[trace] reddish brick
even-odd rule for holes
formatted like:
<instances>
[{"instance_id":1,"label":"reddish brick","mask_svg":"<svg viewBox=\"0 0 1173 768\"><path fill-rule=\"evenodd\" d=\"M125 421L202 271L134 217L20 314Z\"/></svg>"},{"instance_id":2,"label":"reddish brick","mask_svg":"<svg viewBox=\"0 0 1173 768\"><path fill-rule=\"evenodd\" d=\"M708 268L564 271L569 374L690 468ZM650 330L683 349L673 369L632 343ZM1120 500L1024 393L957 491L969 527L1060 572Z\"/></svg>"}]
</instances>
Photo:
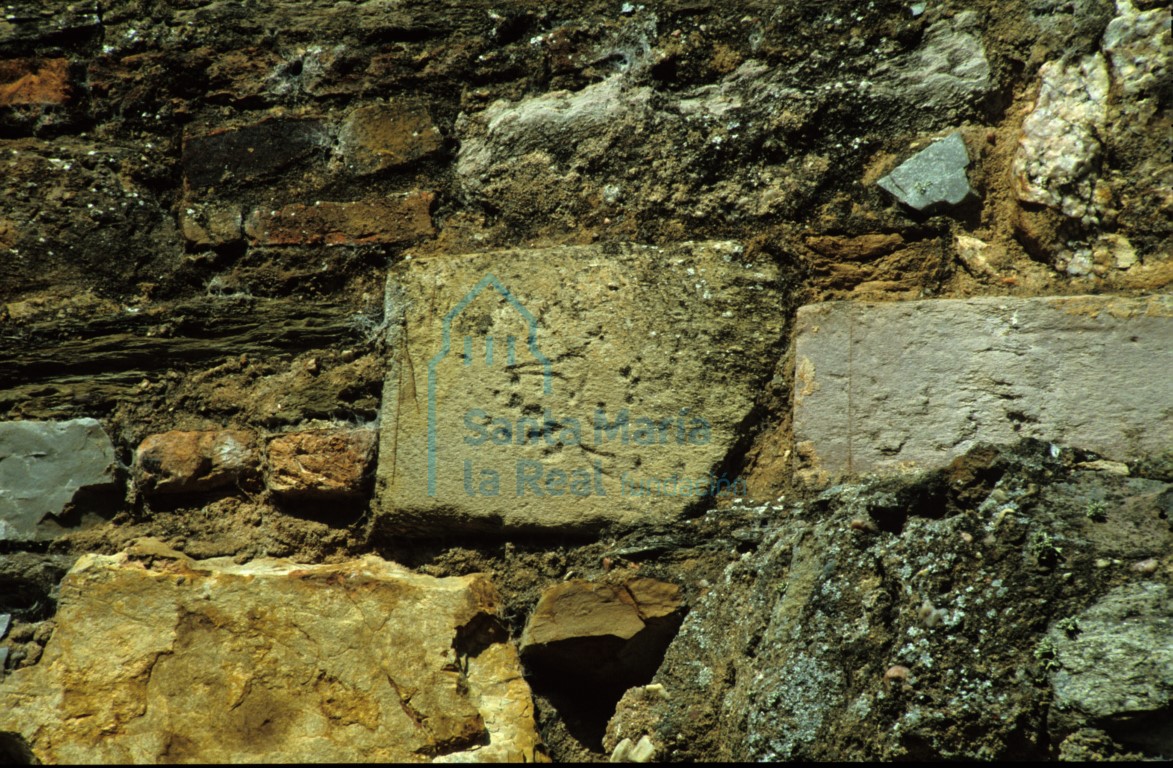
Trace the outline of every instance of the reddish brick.
<instances>
[{"instance_id":1,"label":"reddish brick","mask_svg":"<svg viewBox=\"0 0 1173 768\"><path fill-rule=\"evenodd\" d=\"M291 204L276 210L255 210L246 222L245 231L251 243L261 245L348 245L404 243L435 234L429 210L435 195L429 192L415 192L402 197L354 202L320 202L313 205Z\"/></svg>"},{"instance_id":2,"label":"reddish brick","mask_svg":"<svg viewBox=\"0 0 1173 768\"><path fill-rule=\"evenodd\" d=\"M0 62L0 107L27 105L65 105L73 95L69 75L69 63L66 58L44 60L30 59L14 59Z\"/></svg>"},{"instance_id":3,"label":"reddish brick","mask_svg":"<svg viewBox=\"0 0 1173 768\"><path fill-rule=\"evenodd\" d=\"M375 441L375 431L370 429L297 432L273 438L268 445L267 485L272 492L287 497L299 497L305 499L351 497L361 494L372 458Z\"/></svg>"},{"instance_id":4,"label":"reddish brick","mask_svg":"<svg viewBox=\"0 0 1173 768\"><path fill-rule=\"evenodd\" d=\"M209 430L205 431L174 431L148 436L137 449L135 459L135 474L138 485L148 494L202 493L255 480L259 472L260 458L256 437L252 432L241 430Z\"/></svg>"}]
</instances>

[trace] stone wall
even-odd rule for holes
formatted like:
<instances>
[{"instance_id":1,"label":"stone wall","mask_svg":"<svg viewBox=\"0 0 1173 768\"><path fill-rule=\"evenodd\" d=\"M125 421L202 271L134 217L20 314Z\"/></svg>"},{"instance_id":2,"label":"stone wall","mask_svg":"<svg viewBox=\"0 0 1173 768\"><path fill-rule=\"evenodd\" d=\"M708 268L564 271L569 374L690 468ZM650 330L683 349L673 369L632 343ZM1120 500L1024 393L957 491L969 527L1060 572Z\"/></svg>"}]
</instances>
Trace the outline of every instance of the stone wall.
<instances>
[{"instance_id":1,"label":"stone wall","mask_svg":"<svg viewBox=\"0 0 1173 768\"><path fill-rule=\"evenodd\" d=\"M56 761L466 759L627 759L1169 756L1170 659L1158 654L1145 669L1113 665L1136 689L1112 690L1087 658L1118 636L1126 648L1168 639L1171 314L1173 186L1169 9L1149 0L822 3L590 2L566 4L293 0L14 0L0 14L0 705L0 756ZM975 590L995 614L1030 602L1036 614L1001 623L977 616ZM965 642L996 660L978 668L960 655Z\"/></svg>"}]
</instances>

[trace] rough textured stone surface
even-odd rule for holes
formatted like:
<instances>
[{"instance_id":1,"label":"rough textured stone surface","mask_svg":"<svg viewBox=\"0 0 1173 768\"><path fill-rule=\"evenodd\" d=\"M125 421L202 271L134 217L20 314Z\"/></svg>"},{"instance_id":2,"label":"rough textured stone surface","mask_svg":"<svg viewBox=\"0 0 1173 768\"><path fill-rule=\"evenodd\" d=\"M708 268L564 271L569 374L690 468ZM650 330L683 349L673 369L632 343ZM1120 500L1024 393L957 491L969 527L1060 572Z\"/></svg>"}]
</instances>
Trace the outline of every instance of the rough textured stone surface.
<instances>
[{"instance_id":1,"label":"rough textured stone surface","mask_svg":"<svg viewBox=\"0 0 1173 768\"><path fill-rule=\"evenodd\" d=\"M333 430L292 433L276 437L268 442L266 483L269 490L290 498L315 499L358 496L363 492L375 445L376 433L371 429Z\"/></svg>"},{"instance_id":2,"label":"rough textured stone surface","mask_svg":"<svg viewBox=\"0 0 1173 768\"><path fill-rule=\"evenodd\" d=\"M977 238L964 235L957 235L954 240L955 248L959 260L970 274L978 278L996 276L996 271L991 264L987 254L990 249L989 244Z\"/></svg>"},{"instance_id":3,"label":"rough textured stone surface","mask_svg":"<svg viewBox=\"0 0 1173 768\"><path fill-rule=\"evenodd\" d=\"M551 587L544 592L526 626L520 648L523 660L545 681L555 680L564 686L568 681L621 690L650 680L679 624L684 606L680 586L642 577L621 584L599 583L576 579Z\"/></svg>"},{"instance_id":4,"label":"rough textured stone surface","mask_svg":"<svg viewBox=\"0 0 1173 768\"><path fill-rule=\"evenodd\" d=\"M244 230L252 243L264 245L337 245L392 244L409 242L435 233L429 210L435 195L417 192L381 200L350 202L318 202L312 205L292 204L276 209L258 209L245 221Z\"/></svg>"},{"instance_id":5,"label":"rough textured stone surface","mask_svg":"<svg viewBox=\"0 0 1173 768\"><path fill-rule=\"evenodd\" d=\"M918 0L844 3L605 0L551 5L515 0L248 0L5 0L0 25L0 225L0 420L99 418L125 462L143 438L173 430L246 429L268 437L381 421L400 404L382 400L388 365L427 369L385 334L384 288L390 266L410 263L428 271L463 254L491 252L489 272L524 248L718 240L742 242L747 258L778 266L778 346L760 372L736 371L754 396L717 471L746 478L746 498L771 499L786 490L787 502L754 518L748 507L701 499L678 517L647 516L631 498L630 525L572 537L561 523L532 535L452 506L426 541L411 536L431 514L388 519L371 481L355 498L300 503L257 482L189 495L118 494L101 525L72 529L50 542L0 543L0 612L13 616L0 650L9 671L37 665L54 618L57 582L83 552L115 553L136 536L158 536L192 557L283 557L302 563L343 562L373 551L434 576L494 572L510 629L518 638L543 589L569 578L619 582L638 574L679 584L691 607L709 590L746 611L715 614L714 646L771 612L766 597L799 587L783 577L761 585L762 601L747 607L737 596L760 581L749 565L723 582L725 565L745 555L752 566L768 520L818 493L794 483L792 332L798 303L1083 294L1138 296L1167 293L1173 278L1173 100L1166 2L1099 0ZM958 722L955 679L929 688L914 659L864 654L851 603L831 603L830 587L800 620L827 631L807 650L851 685L865 680L918 705L922 720L898 757L1001 748L1006 757L1120 756L1119 723L1088 723L1032 752L1055 713L1046 672L1022 665L1042 694L1040 707ZM1099 55L1110 79L1091 169L1098 224L1016 196L1012 163L1043 78ZM732 742L785 717L826 706L826 692L752 710L718 690L665 687L682 721L709 705L728 714L678 739L633 727L614 740L600 736L616 701L585 685L534 694L538 725L557 759L596 760L649 736L659 758L718 759L705 744ZM1136 580L1169 582L1163 556L1131 546L1075 568L1000 588L950 572L956 583L993 593L984 611L1040 606L1028 632L1016 621L981 623L992 707L1016 697L1020 667L1000 663L1005 645L1029 659L1041 630L1088 607L1074 600L1057 613L1027 589L1109 590ZM965 138L974 197L956 208L918 214L874 183L931 142L956 130ZM1115 479L1173 478L1173 454L1137 461L1084 456L1089 531L1108 540L1125 532L1089 491L1116 492ZM878 636L908 628L898 564L853 558L837 550L836 584L882 579L869 627ZM390 242L366 240L391 221L373 206L418 189L436 194L423 235ZM889 745L885 712L816 735L824 758L858 755L862 743ZM751 635L711 671L749 683L771 656ZM687 336L694 325L671 298L645 315ZM864 514L843 522L844 536L897 536ZM707 360L701 388L721 398L726 359ZM983 558L1034 569L1013 546L982 547ZM599 316L602 337L575 333L595 351L617 336L616 317ZM1099 392L1147 385L1106 367ZM961 647L931 669L974 670ZM598 301L588 281L568 273L585 306ZM1045 494L1064 474L1029 479ZM0 763L20 751L0 733ZM748 333L759 314L729 319ZM1056 193L1078 198L1084 177ZM545 444L543 463L570 452ZM579 380L555 380L555 390L577 391ZM650 390L663 381L631 367ZM305 211L317 201L331 204L323 217ZM1100 397L1066 410L1096 412ZM911 499L908 507L931 512L940 505ZM899 528L891 505L883 525Z\"/></svg>"},{"instance_id":6,"label":"rough textured stone surface","mask_svg":"<svg viewBox=\"0 0 1173 768\"><path fill-rule=\"evenodd\" d=\"M1173 43L1171 39L1171 20L1173 16L1169 8L1155 7L1140 12L1129 0L1117 0L1118 15L1110 22L1104 32L1102 43L1104 51L1109 55L1114 77L1120 84L1125 96L1134 96L1154 91L1169 82L1171 50Z\"/></svg>"},{"instance_id":7,"label":"rough textured stone surface","mask_svg":"<svg viewBox=\"0 0 1173 768\"><path fill-rule=\"evenodd\" d=\"M10 297L15 290L44 285L44 275L63 270L78 276L66 293L71 299L116 275L127 276L139 270L156 270L166 263L174 251L168 243L175 234L172 213L150 191L141 170L151 150L133 142L105 145L101 153L102 162L94 162L99 153L89 144L69 136L51 140L27 140L0 153L0 198L5 202L0 217L0 239L6 246L3 278L0 282L0 292ZM124 258L90 258L91 247L107 254L122 253ZM33 264L42 277L20 276Z\"/></svg>"},{"instance_id":8,"label":"rough textured stone surface","mask_svg":"<svg viewBox=\"0 0 1173 768\"><path fill-rule=\"evenodd\" d=\"M664 702L670 699L670 695L660 683L633 687L625 692L615 707L615 713L609 721L603 740L604 750L611 753L613 762L620 757L639 741L647 740L650 745L649 735L655 733L660 724L661 708ZM624 741L628 743L628 749L623 749Z\"/></svg>"},{"instance_id":9,"label":"rough textured stone surface","mask_svg":"<svg viewBox=\"0 0 1173 768\"><path fill-rule=\"evenodd\" d=\"M1012 450L976 449L939 472L832 488L802 503L782 500L756 506L734 505L705 516L740 521L740 531L759 542L726 569L692 607L652 683L663 686L664 696L630 693L607 729L612 738L649 736L672 759L770 760L1019 759L1048 757L1070 735L1088 727L1103 728L1109 736L1097 755L1120 755L1124 747L1159 756L1152 739L1168 729L1168 717L1139 720L1134 716L1168 700L1169 582L1173 572L1172 488L1168 482L1079 469L1087 454L1026 440ZM1095 712L1074 710L1060 720L1053 702L1079 700L1084 694L1098 702ZM1153 573L1142 576L1133 565L1155 560Z\"/></svg>"},{"instance_id":10,"label":"rough textured stone surface","mask_svg":"<svg viewBox=\"0 0 1173 768\"><path fill-rule=\"evenodd\" d=\"M0 559L0 613L19 613L27 609L30 603L49 601L57 586L76 558L68 555L26 552L9 552Z\"/></svg>"},{"instance_id":11,"label":"rough textured stone surface","mask_svg":"<svg viewBox=\"0 0 1173 768\"><path fill-rule=\"evenodd\" d=\"M98 421L89 418L57 422L28 421L0 422L0 541L26 541L53 538L61 532L65 520L59 517L75 502L82 507L77 511L84 515L87 498L112 495L118 487L120 465L110 439Z\"/></svg>"},{"instance_id":12,"label":"rough textured stone surface","mask_svg":"<svg viewBox=\"0 0 1173 768\"><path fill-rule=\"evenodd\" d=\"M655 54L651 43L662 20L641 10L623 21L610 42L593 49L590 55L623 63L604 78L571 90L549 90L522 98L497 100L481 111L464 113L454 126L460 143L455 170L461 193L469 203L480 204L513 220L552 220L571 223L593 213L635 222L648 221L668 208L692 221L740 221L799 211L838 168L856 164L860 156L856 147L813 126L830 114L871 123L893 110L924 133L959 124L991 90L992 81L978 13L966 10L932 21L918 36L916 45L890 50L859 68L837 65L832 76L810 77L800 61L776 67L752 54L727 65L708 81L673 90L657 87L662 72L675 66L676 51ZM855 36L829 57L843 63L843 47L862 45L863 37ZM533 39L554 48L560 40L558 32ZM835 29L843 22L833 11L820 19ZM757 22L751 14L742 20L749 35ZM691 45L673 31L682 50Z\"/></svg>"},{"instance_id":13,"label":"rough textured stone surface","mask_svg":"<svg viewBox=\"0 0 1173 768\"><path fill-rule=\"evenodd\" d=\"M737 244L717 242L659 248L632 246L570 247L412 261L394 268L389 278L387 315L392 323L393 360L385 390L378 477L382 523L397 531L473 528L590 528L604 524L670 519L705 497L737 491L713 476L734 445L760 385L772 373L781 324L776 266L762 260L749 264Z\"/></svg>"},{"instance_id":14,"label":"rough textured stone surface","mask_svg":"<svg viewBox=\"0 0 1173 768\"><path fill-rule=\"evenodd\" d=\"M880 83L879 89L901 94L903 98L913 101L922 109L949 111L981 99L991 88L990 68L981 34L981 19L975 11L963 11L951 17L939 19L928 26L923 42L915 51L883 68L893 74L892 81Z\"/></svg>"},{"instance_id":15,"label":"rough textured stone surface","mask_svg":"<svg viewBox=\"0 0 1173 768\"><path fill-rule=\"evenodd\" d=\"M102 21L98 3L88 0L75 3L58 0L14 0L5 6L6 13L0 19L0 44L20 49L36 42L50 41L61 36L78 36L84 38L86 33L98 30Z\"/></svg>"},{"instance_id":16,"label":"rough textured stone surface","mask_svg":"<svg viewBox=\"0 0 1173 768\"><path fill-rule=\"evenodd\" d=\"M1089 225L1097 223L1104 209L1106 188L1098 187L1101 138L1106 126L1109 77L1103 56L1096 53L1070 62L1051 62L1041 67L1039 93L1034 109L1023 121L1021 139L1013 164L1016 194L1024 202L1047 205Z\"/></svg>"},{"instance_id":17,"label":"rough textured stone surface","mask_svg":"<svg viewBox=\"0 0 1173 768\"><path fill-rule=\"evenodd\" d=\"M20 734L41 762L280 762L423 761L433 757L522 761L541 758L529 694L514 647L500 640L495 625L499 598L485 577L477 575L439 579L416 574L374 556L333 565L302 565L268 558L237 566L229 559L196 561L145 539L118 556L84 555L63 581L55 631L38 666L15 672L0 687L0 731Z\"/></svg>"},{"instance_id":18,"label":"rough textured stone surface","mask_svg":"<svg viewBox=\"0 0 1173 768\"><path fill-rule=\"evenodd\" d=\"M1094 721L1113 720L1154 751L1173 757L1173 730L1166 719L1173 700L1173 598L1167 583L1141 581L1116 588L1076 616L1053 627L1042 643L1040 653L1051 659L1050 681L1055 693L1055 715L1056 721Z\"/></svg>"},{"instance_id":19,"label":"rough textured stone surface","mask_svg":"<svg viewBox=\"0 0 1173 768\"><path fill-rule=\"evenodd\" d=\"M69 81L68 60L61 58L41 62L23 59L0 61L0 108L21 105L34 105L63 104L69 99L72 89Z\"/></svg>"},{"instance_id":20,"label":"rough textured stone surface","mask_svg":"<svg viewBox=\"0 0 1173 768\"><path fill-rule=\"evenodd\" d=\"M834 259L851 261L871 259L888 254L904 244L904 238L898 234L870 234L855 237L833 236L810 236L805 239L807 245L820 254Z\"/></svg>"},{"instance_id":21,"label":"rough textured stone surface","mask_svg":"<svg viewBox=\"0 0 1173 768\"><path fill-rule=\"evenodd\" d=\"M1081 296L1031 299L991 298L879 304L831 303L800 308L797 321L794 432L800 475L819 482L846 474L941 465L980 442L1010 443L1027 436L1088 448L1115 458L1128 459L1169 449L1173 425L1173 384L1167 374L1173 367L1173 301L1168 297L1138 298Z\"/></svg>"},{"instance_id":22,"label":"rough textured stone surface","mask_svg":"<svg viewBox=\"0 0 1173 768\"><path fill-rule=\"evenodd\" d=\"M213 204L185 203L179 213L179 226L185 238L196 245L203 246L215 246L240 240L242 236L243 226L243 218L240 206L232 204Z\"/></svg>"},{"instance_id":23,"label":"rough textured stone surface","mask_svg":"<svg viewBox=\"0 0 1173 768\"><path fill-rule=\"evenodd\" d=\"M437 152L443 146L443 137L426 110L422 108L392 104L376 104L355 109L342 125L339 136L343 156L349 168L358 173L372 173L406 165Z\"/></svg>"},{"instance_id":24,"label":"rough textured stone surface","mask_svg":"<svg viewBox=\"0 0 1173 768\"><path fill-rule=\"evenodd\" d=\"M316 154L324 157L328 146L328 133L320 120L275 119L256 124L189 137L184 144L182 163L188 188L215 187L222 190L240 184L264 179L304 161Z\"/></svg>"},{"instance_id":25,"label":"rough textured stone surface","mask_svg":"<svg viewBox=\"0 0 1173 768\"><path fill-rule=\"evenodd\" d=\"M245 430L210 430L206 431L175 431L148 436L139 446L135 455L135 479L140 488L148 494L175 494L200 493L254 482L258 475L261 462L258 441L255 433Z\"/></svg>"},{"instance_id":26,"label":"rough textured stone surface","mask_svg":"<svg viewBox=\"0 0 1173 768\"><path fill-rule=\"evenodd\" d=\"M959 133L954 133L947 137L936 141L904 162L877 183L901 202L916 210L920 211L943 205L957 205L973 193L966 175L966 169L971 162L963 139Z\"/></svg>"}]
</instances>

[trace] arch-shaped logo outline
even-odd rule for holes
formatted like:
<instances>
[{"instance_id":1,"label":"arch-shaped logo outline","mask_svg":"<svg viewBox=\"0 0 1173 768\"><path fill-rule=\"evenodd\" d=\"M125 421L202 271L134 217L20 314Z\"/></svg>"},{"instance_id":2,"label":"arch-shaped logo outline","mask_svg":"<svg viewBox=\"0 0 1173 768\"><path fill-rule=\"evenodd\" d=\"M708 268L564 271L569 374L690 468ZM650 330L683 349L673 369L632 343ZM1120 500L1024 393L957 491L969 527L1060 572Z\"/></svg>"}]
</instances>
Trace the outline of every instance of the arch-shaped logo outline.
<instances>
[{"instance_id":1,"label":"arch-shaped logo outline","mask_svg":"<svg viewBox=\"0 0 1173 768\"><path fill-rule=\"evenodd\" d=\"M552 364L537 347L537 320L492 273L488 273L443 317L441 350L428 362L428 393L427 397L428 417L428 496L435 496L437 455L436 416L436 367L450 353L452 321L487 287L491 286L523 316L528 328L527 345L532 355L543 365L543 393L547 395L552 392Z\"/></svg>"}]
</instances>

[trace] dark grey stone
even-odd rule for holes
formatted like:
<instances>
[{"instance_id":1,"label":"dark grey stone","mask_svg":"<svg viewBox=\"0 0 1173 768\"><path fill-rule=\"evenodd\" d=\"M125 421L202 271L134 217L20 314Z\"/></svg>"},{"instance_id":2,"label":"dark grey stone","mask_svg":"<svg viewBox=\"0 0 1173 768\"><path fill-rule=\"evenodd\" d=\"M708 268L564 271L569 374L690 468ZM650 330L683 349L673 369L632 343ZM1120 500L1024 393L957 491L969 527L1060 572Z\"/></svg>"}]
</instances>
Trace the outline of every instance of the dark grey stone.
<instances>
[{"instance_id":1,"label":"dark grey stone","mask_svg":"<svg viewBox=\"0 0 1173 768\"><path fill-rule=\"evenodd\" d=\"M697 518L695 525L717 541L730 522L762 528L762 543L754 550L730 553L730 564L693 603L652 682L670 694L618 711L607 730L612 736L645 733L682 761L718 755L734 761L1046 759L1069 733L1100 727L1112 738L1095 755L1118 755L1111 740L1151 757L1170 756L1169 709L1173 688L1173 612L1163 573L1142 580L1137 565L1165 558L1173 543L1161 500L1173 491L1168 483L1079 468L1079 453L1033 440L1008 449L977 448L948 469L835 486L812 499L755 504L735 503ZM1105 511L1098 521L1087 515L1097 500Z\"/></svg>"},{"instance_id":2,"label":"dark grey stone","mask_svg":"<svg viewBox=\"0 0 1173 768\"><path fill-rule=\"evenodd\" d=\"M1099 722L1120 741L1169 758L1173 756L1173 729L1166 716L1173 699L1173 598L1167 585L1152 580L1119 586L1074 618L1054 624L1042 647L1054 656L1050 678L1053 687L1056 724L1072 727L1086 718Z\"/></svg>"},{"instance_id":3,"label":"dark grey stone","mask_svg":"<svg viewBox=\"0 0 1173 768\"><path fill-rule=\"evenodd\" d=\"M85 418L62 422L18 421L0 423L0 541L50 540L61 530L55 518L72 502L79 501L81 495L116 491L120 465L109 437L95 419Z\"/></svg>"},{"instance_id":4,"label":"dark grey stone","mask_svg":"<svg viewBox=\"0 0 1173 768\"><path fill-rule=\"evenodd\" d=\"M904 204L918 211L942 205L957 205L973 193L965 171L970 162L965 144L960 134L956 133L935 142L906 161L877 182L880 187L891 194Z\"/></svg>"},{"instance_id":5,"label":"dark grey stone","mask_svg":"<svg viewBox=\"0 0 1173 768\"><path fill-rule=\"evenodd\" d=\"M1163 710L1173 701L1173 596L1166 585L1152 581L1127 584L1114 590L1076 617L1075 622L1053 628L1048 637L1056 661L1050 677L1055 693L1055 705L1059 710L1075 709L1094 718L1130 716Z\"/></svg>"}]
</instances>

